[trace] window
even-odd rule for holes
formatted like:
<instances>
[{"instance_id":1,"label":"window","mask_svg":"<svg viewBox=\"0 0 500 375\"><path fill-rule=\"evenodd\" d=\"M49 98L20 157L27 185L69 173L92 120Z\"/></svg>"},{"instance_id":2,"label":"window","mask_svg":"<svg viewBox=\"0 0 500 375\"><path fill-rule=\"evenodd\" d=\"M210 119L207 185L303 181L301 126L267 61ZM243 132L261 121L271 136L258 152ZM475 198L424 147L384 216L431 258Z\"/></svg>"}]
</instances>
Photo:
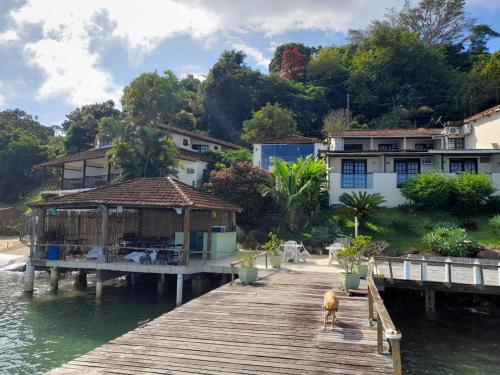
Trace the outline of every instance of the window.
<instances>
[{"instance_id":1,"label":"window","mask_svg":"<svg viewBox=\"0 0 500 375\"><path fill-rule=\"evenodd\" d=\"M399 145L397 144L379 144L378 146L378 150L381 151L398 151L399 149Z\"/></svg>"},{"instance_id":2,"label":"window","mask_svg":"<svg viewBox=\"0 0 500 375\"><path fill-rule=\"evenodd\" d=\"M208 151L209 150L209 146L204 144L193 144L192 147L192 149L198 151L196 152L204 153Z\"/></svg>"},{"instance_id":3,"label":"window","mask_svg":"<svg viewBox=\"0 0 500 375\"><path fill-rule=\"evenodd\" d=\"M367 188L367 160L354 160L346 159L342 161L341 188Z\"/></svg>"},{"instance_id":4,"label":"window","mask_svg":"<svg viewBox=\"0 0 500 375\"><path fill-rule=\"evenodd\" d=\"M460 150L464 149L464 138L449 138L448 141L448 149Z\"/></svg>"},{"instance_id":5,"label":"window","mask_svg":"<svg viewBox=\"0 0 500 375\"><path fill-rule=\"evenodd\" d=\"M214 146L214 150L218 150L220 148L218 146Z\"/></svg>"},{"instance_id":6,"label":"window","mask_svg":"<svg viewBox=\"0 0 500 375\"><path fill-rule=\"evenodd\" d=\"M273 165L273 159L279 159L283 160L287 162L295 162L298 157L306 157L309 155L314 156L314 144L263 144L261 150L261 159L262 167L266 169L270 169Z\"/></svg>"},{"instance_id":7,"label":"window","mask_svg":"<svg viewBox=\"0 0 500 375\"><path fill-rule=\"evenodd\" d=\"M190 174L194 174L195 172L196 171L192 168L186 168L186 173Z\"/></svg>"},{"instance_id":8,"label":"window","mask_svg":"<svg viewBox=\"0 0 500 375\"><path fill-rule=\"evenodd\" d=\"M450 173L467 172L473 173L477 173L477 159L450 159Z\"/></svg>"},{"instance_id":9,"label":"window","mask_svg":"<svg viewBox=\"0 0 500 375\"><path fill-rule=\"evenodd\" d=\"M482 156L484 157L480 157L480 163L490 163L490 157L488 156Z\"/></svg>"},{"instance_id":10,"label":"window","mask_svg":"<svg viewBox=\"0 0 500 375\"><path fill-rule=\"evenodd\" d=\"M344 150L347 151L362 151L363 149L363 145L361 144L344 144Z\"/></svg>"},{"instance_id":11,"label":"window","mask_svg":"<svg viewBox=\"0 0 500 375\"><path fill-rule=\"evenodd\" d=\"M416 175L420 172L420 159L396 159L394 162L394 171L397 175L397 187L400 188L406 182L411 178Z\"/></svg>"},{"instance_id":12,"label":"window","mask_svg":"<svg viewBox=\"0 0 500 375\"><path fill-rule=\"evenodd\" d=\"M189 146L189 140L184 138L182 142L183 146Z\"/></svg>"}]
</instances>

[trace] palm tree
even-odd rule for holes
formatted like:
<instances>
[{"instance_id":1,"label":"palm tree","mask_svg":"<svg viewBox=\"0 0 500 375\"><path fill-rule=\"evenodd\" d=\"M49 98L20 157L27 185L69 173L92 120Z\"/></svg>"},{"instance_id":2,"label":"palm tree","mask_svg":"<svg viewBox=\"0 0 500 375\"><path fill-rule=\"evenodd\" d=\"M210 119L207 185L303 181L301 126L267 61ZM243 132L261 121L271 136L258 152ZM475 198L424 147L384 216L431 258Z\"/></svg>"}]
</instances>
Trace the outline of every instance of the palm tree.
<instances>
[{"instance_id":1,"label":"palm tree","mask_svg":"<svg viewBox=\"0 0 500 375\"><path fill-rule=\"evenodd\" d=\"M380 207L381 204L385 202L384 197L379 193L372 193L372 194L365 192L358 191L360 192L343 193L339 198L340 202L354 211L355 221L355 236L359 235L358 234L358 219L364 217L371 211Z\"/></svg>"},{"instance_id":2,"label":"palm tree","mask_svg":"<svg viewBox=\"0 0 500 375\"><path fill-rule=\"evenodd\" d=\"M311 208L316 209L319 205L319 195L320 189L326 178L326 171L324 167L318 167L322 162L315 161L310 157L304 158L299 158L295 163L288 163L277 158L274 162L273 173L276 181L275 186L271 187L267 186L261 186L260 191L263 196L271 196L276 202L281 209L286 223L291 231L297 230L297 216L306 208Z\"/></svg>"}]
</instances>

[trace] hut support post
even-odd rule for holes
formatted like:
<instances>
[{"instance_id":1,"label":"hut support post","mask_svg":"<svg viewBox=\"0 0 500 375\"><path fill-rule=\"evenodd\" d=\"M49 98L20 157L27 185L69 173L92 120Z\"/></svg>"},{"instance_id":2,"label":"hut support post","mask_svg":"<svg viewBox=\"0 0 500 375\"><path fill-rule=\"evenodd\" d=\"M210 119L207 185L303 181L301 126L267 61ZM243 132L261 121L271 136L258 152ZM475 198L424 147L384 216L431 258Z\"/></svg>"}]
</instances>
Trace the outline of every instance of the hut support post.
<instances>
[{"instance_id":1,"label":"hut support post","mask_svg":"<svg viewBox=\"0 0 500 375\"><path fill-rule=\"evenodd\" d=\"M157 293L159 297L163 296L165 288L165 283L166 281L165 274L160 274L159 276L158 274L157 292Z\"/></svg>"},{"instance_id":2,"label":"hut support post","mask_svg":"<svg viewBox=\"0 0 500 375\"><path fill-rule=\"evenodd\" d=\"M59 276L59 271L58 267L52 267L50 271L50 287L51 291L56 291L58 290Z\"/></svg>"},{"instance_id":3,"label":"hut support post","mask_svg":"<svg viewBox=\"0 0 500 375\"><path fill-rule=\"evenodd\" d=\"M212 243L212 223L213 217L215 214L215 210L210 210L208 213L208 219L207 238L207 242L206 249L203 253L203 257L204 263L205 264L209 254L211 253Z\"/></svg>"},{"instance_id":4,"label":"hut support post","mask_svg":"<svg viewBox=\"0 0 500 375\"><path fill-rule=\"evenodd\" d=\"M74 281L74 287L77 289L85 289L87 286L87 273L85 269L79 269L78 273Z\"/></svg>"},{"instance_id":5,"label":"hut support post","mask_svg":"<svg viewBox=\"0 0 500 375\"><path fill-rule=\"evenodd\" d=\"M96 270L96 300L100 300L102 296L103 280L102 270Z\"/></svg>"},{"instance_id":6,"label":"hut support post","mask_svg":"<svg viewBox=\"0 0 500 375\"><path fill-rule=\"evenodd\" d=\"M31 260L27 262L26 267L24 275L24 292L27 293L32 293L34 290L34 275L35 267L31 264Z\"/></svg>"},{"instance_id":7,"label":"hut support post","mask_svg":"<svg viewBox=\"0 0 500 375\"><path fill-rule=\"evenodd\" d=\"M44 251L44 247L43 245L45 241L45 209L37 209L36 212L36 217L35 221L36 225L36 232L34 241L36 245L35 249L34 247L35 252L42 252Z\"/></svg>"},{"instance_id":8,"label":"hut support post","mask_svg":"<svg viewBox=\"0 0 500 375\"><path fill-rule=\"evenodd\" d=\"M177 274L177 282L176 301L176 306L178 307L182 305L183 291L183 274L179 274L181 273Z\"/></svg>"},{"instance_id":9,"label":"hut support post","mask_svg":"<svg viewBox=\"0 0 500 375\"><path fill-rule=\"evenodd\" d=\"M190 236L190 230L189 232L190 224L190 210L187 206L185 209L184 207L183 220L183 265L188 267L189 263L189 258Z\"/></svg>"},{"instance_id":10,"label":"hut support post","mask_svg":"<svg viewBox=\"0 0 500 375\"><path fill-rule=\"evenodd\" d=\"M436 318L435 294L435 291L431 289L427 289L426 288L424 297L425 301L425 315L428 320L435 320Z\"/></svg>"},{"instance_id":11,"label":"hut support post","mask_svg":"<svg viewBox=\"0 0 500 375\"><path fill-rule=\"evenodd\" d=\"M101 244L103 248L103 252L105 260L106 262L107 260L107 248L108 244L109 228L109 210L107 206L100 206L101 211L102 215L101 240Z\"/></svg>"}]
</instances>

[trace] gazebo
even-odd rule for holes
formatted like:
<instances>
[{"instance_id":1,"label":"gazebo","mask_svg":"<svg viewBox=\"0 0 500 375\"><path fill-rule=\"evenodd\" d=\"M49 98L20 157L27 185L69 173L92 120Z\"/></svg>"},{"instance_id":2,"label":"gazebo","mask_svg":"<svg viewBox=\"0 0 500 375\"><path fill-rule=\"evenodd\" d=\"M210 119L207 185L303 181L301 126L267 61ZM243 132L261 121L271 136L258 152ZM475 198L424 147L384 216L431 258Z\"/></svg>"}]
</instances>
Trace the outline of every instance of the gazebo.
<instances>
[{"instance_id":1,"label":"gazebo","mask_svg":"<svg viewBox=\"0 0 500 375\"><path fill-rule=\"evenodd\" d=\"M182 265L188 266L190 255L201 254L203 259L220 257L213 245L214 230L218 232L231 233L236 231L236 212L240 212L240 207L199 190L170 177L140 178L63 196L53 199L32 204L38 222L36 240L38 251L44 251L43 247L49 244L64 241L78 240L83 249L98 245L106 249L116 245L127 235L143 238L158 238L168 240L176 245L182 244L183 250ZM199 236L193 237L193 232Z\"/></svg>"}]
</instances>

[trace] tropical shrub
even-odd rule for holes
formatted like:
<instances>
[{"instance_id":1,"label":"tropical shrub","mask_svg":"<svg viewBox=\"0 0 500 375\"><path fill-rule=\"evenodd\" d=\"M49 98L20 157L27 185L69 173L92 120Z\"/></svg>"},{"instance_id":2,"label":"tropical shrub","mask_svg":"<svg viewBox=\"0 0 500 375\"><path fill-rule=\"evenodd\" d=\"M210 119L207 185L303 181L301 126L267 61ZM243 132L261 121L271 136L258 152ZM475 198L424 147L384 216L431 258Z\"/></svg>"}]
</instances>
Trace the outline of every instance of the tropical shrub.
<instances>
[{"instance_id":1,"label":"tropical shrub","mask_svg":"<svg viewBox=\"0 0 500 375\"><path fill-rule=\"evenodd\" d=\"M469 239L467 233L463 228L442 226L435 229L435 230L424 235L422 239L423 243L433 252L443 256L465 257L470 256L479 248L479 244L476 242Z\"/></svg>"},{"instance_id":2,"label":"tropical shrub","mask_svg":"<svg viewBox=\"0 0 500 375\"><path fill-rule=\"evenodd\" d=\"M314 248L323 248L331 244L337 235L340 234L340 229L336 222L332 220L328 220L325 224L312 227L310 233L310 238L308 241L308 245Z\"/></svg>"},{"instance_id":3,"label":"tropical shrub","mask_svg":"<svg viewBox=\"0 0 500 375\"><path fill-rule=\"evenodd\" d=\"M261 246L261 250L266 252L271 256L280 254L279 253L278 248L280 244L280 240L276 234L272 232L269 232L268 237L269 235L269 240Z\"/></svg>"},{"instance_id":4,"label":"tropical shrub","mask_svg":"<svg viewBox=\"0 0 500 375\"><path fill-rule=\"evenodd\" d=\"M500 215L495 215L497 216L492 217L488 222L489 226L493 229L492 230L498 234L500 234Z\"/></svg>"},{"instance_id":5,"label":"tropical shrub","mask_svg":"<svg viewBox=\"0 0 500 375\"><path fill-rule=\"evenodd\" d=\"M429 172L416 175L406 182L401 189L401 193L407 198L414 202L417 206L428 208L445 206L450 200L452 192L452 185L450 178L438 172Z\"/></svg>"},{"instance_id":6,"label":"tropical shrub","mask_svg":"<svg viewBox=\"0 0 500 375\"><path fill-rule=\"evenodd\" d=\"M471 218L469 217L465 217L461 222L459 226L464 229L468 231L475 230L478 228L478 223Z\"/></svg>"},{"instance_id":7,"label":"tropical shrub","mask_svg":"<svg viewBox=\"0 0 500 375\"><path fill-rule=\"evenodd\" d=\"M248 268L255 267L256 261L256 256L258 252L257 251L253 251L245 250L247 251L243 251L238 254L239 268Z\"/></svg>"},{"instance_id":8,"label":"tropical shrub","mask_svg":"<svg viewBox=\"0 0 500 375\"><path fill-rule=\"evenodd\" d=\"M369 193L360 191L358 192L344 193L339 197L339 201L346 206L353 210L355 215L360 218L365 216L371 211L380 207L381 204L385 202L384 197L379 193Z\"/></svg>"},{"instance_id":9,"label":"tropical shrub","mask_svg":"<svg viewBox=\"0 0 500 375\"><path fill-rule=\"evenodd\" d=\"M274 186L271 174L262 168L253 166L250 162L238 162L221 170L212 172L207 183L204 184L204 190L236 204L242 208L242 212L238 216L239 222L244 224L257 222L269 207L269 201L263 199L258 189L262 186L270 187Z\"/></svg>"},{"instance_id":10,"label":"tropical shrub","mask_svg":"<svg viewBox=\"0 0 500 375\"><path fill-rule=\"evenodd\" d=\"M459 205L463 208L468 210L472 210L477 208L485 202L485 199L489 197L495 190L491 181L487 175L482 173L477 174L471 173L459 173L452 181L452 185L453 195Z\"/></svg>"}]
</instances>

